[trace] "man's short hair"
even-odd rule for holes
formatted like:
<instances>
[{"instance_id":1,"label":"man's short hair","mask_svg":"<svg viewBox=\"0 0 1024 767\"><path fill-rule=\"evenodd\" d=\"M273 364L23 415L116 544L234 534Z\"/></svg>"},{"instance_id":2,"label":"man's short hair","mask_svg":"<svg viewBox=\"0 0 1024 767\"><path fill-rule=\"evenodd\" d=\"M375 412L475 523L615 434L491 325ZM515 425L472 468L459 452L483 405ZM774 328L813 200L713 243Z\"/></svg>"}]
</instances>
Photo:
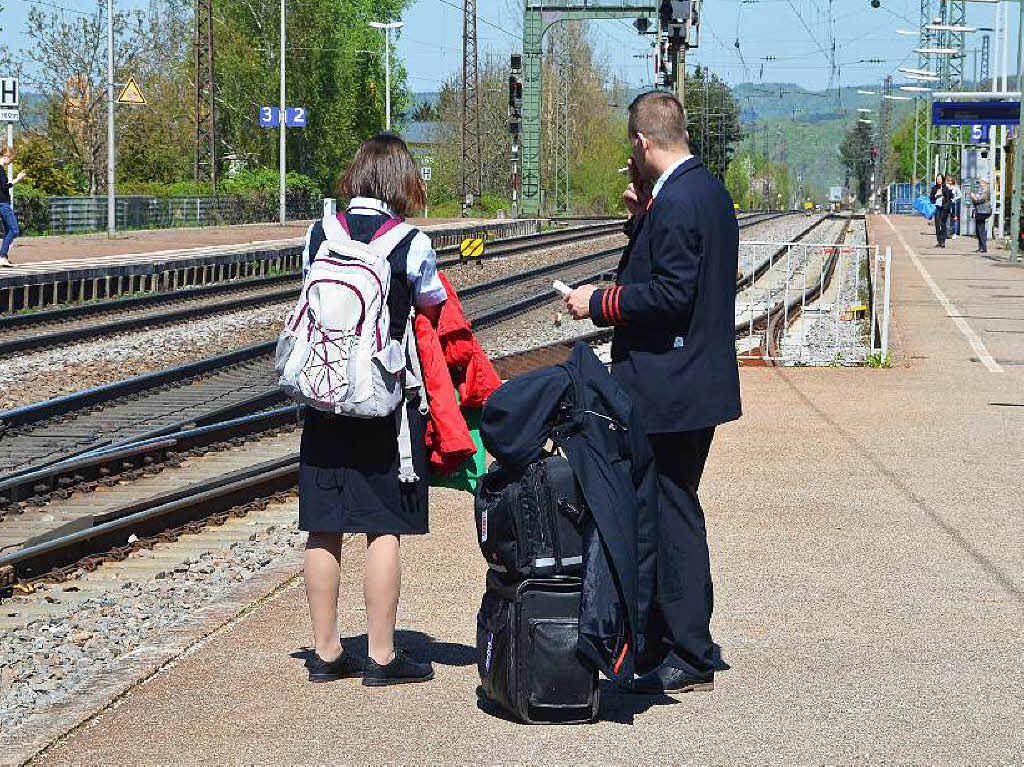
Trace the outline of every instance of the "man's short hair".
<instances>
[{"instance_id":1,"label":"man's short hair","mask_svg":"<svg viewBox=\"0 0 1024 767\"><path fill-rule=\"evenodd\" d=\"M639 94L628 107L629 118L628 129L630 136L641 132L659 148L673 148L686 145L688 141L685 111L678 98L673 94L663 91L651 91Z\"/></svg>"}]
</instances>

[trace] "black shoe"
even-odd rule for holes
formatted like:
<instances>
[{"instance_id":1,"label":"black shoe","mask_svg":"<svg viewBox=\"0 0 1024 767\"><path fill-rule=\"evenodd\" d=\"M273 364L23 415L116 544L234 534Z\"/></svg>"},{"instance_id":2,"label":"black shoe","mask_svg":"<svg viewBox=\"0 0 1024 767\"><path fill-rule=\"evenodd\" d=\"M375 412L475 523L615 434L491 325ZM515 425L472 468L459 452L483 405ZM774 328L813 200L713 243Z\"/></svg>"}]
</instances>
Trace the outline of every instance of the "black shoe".
<instances>
[{"instance_id":1,"label":"black shoe","mask_svg":"<svg viewBox=\"0 0 1024 767\"><path fill-rule=\"evenodd\" d=\"M385 666L381 666L371 658L367 658L362 682L363 686L382 686L399 684L425 682L434 678L434 672L430 662L421 663L413 660L406 655L404 651L396 648L393 660Z\"/></svg>"},{"instance_id":2,"label":"black shoe","mask_svg":"<svg viewBox=\"0 0 1024 767\"><path fill-rule=\"evenodd\" d=\"M351 652L343 652L336 660L329 662L325 661L314 652L313 657L307 664L310 682L324 682L333 681L345 678L354 678L363 676L366 661L356 657Z\"/></svg>"},{"instance_id":3,"label":"black shoe","mask_svg":"<svg viewBox=\"0 0 1024 767\"><path fill-rule=\"evenodd\" d=\"M663 663L660 667L634 680L632 687L627 691L640 694L685 693L696 691L710 691L714 689L714 678L713 674L706 678L699 678L691 677L685 672Z\"/></svg>"}]
</instances>

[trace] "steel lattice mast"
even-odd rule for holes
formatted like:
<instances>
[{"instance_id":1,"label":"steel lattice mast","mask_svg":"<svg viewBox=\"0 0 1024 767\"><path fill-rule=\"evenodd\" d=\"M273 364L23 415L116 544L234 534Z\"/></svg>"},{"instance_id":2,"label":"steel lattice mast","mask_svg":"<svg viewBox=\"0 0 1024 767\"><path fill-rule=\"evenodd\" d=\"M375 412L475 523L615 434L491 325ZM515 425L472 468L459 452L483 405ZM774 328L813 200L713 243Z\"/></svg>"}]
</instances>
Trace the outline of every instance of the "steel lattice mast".
<instances>
[{"instance_id":1,"label":"steel lattice mast","mask_svg":"<svg viewBox=\"0 0 1024 767\"><path fill-rule=\"evenodd\" d=\"M571 65L570 32L568 24L561 24L553 32L554 37L552 41L553 61L557 76L557 109L555 131L553 191L556 211L563 212L568 211L569 201L569 188L570 114L569 110L571 81L570 72Z\"/></svg>"},{"instance_id":2,"label":"steel lattice mast","mask_svg":"<svg viewBox=\"0 0 1024 767\"><path fill-rule=\"evenodd\" d=\"M887 76L883 84L882 96L879 111L878 164L877 177L877 188L884 190L887 186L887 174L890 151L891 133L891 117L892 101L887 97L892 95L892 76Z\"/></svg>"},{"instance_id":3,"label":"steel lattice mast","mask_svg":"<svg viewBox=\"0 0 1024 767\"><path fill-rule=\"evenodd\" d=\"M931 98L918 98L914 100L915 107L913 183L929 180L931 103ZM920 0L920 21L919 48L928 48L931 38L927 25L932 23L932 0ZM918 53L918 69L929 71L930 55L925 53Z\"/></svg>"},{"instance_id":4,"label":"steel lattice mast","mask_svg":"<svg viewBox=\"0 0 1024 767\"><path fill-rule=\"evenodd\" d=\"M195 15L195 151L194 177L196 181L208 181L215 192L217 180L214 47L212 0L196 0Z\"/></svg>"},{"instance_id":5,"label":"steel lattice mast","mask_svg":"<svg viewBox=\"0 0 1024 767\"><path fill-rule=\"evenodd\" d=\"M470 204L470 200L478 201L482 191L482 176L480 134L480 122L477 29L477 0L464 0L463 54L462 77L462 151L461 174L462 208L463 216Z\"/></svg>"}]
</instances>

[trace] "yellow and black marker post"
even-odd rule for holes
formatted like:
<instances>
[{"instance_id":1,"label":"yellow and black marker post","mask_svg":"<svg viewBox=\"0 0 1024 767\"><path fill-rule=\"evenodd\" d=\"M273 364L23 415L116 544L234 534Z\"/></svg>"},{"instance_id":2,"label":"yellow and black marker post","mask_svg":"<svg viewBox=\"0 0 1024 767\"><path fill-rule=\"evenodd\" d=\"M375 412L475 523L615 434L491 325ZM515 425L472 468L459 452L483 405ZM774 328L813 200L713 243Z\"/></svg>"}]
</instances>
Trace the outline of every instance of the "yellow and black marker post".
<instances>
[{"instance_id":1,"label":"yellow and black marker post","mask_svg":"<svg viewBox=\"0 0 1024 767\"><path fill-rule=\"evenodd\" d=\"M484 241L480 238L465 238L460 245L460 252L462 260L466 261L474 259L480 259L484 252Z\"/></svg>"}]
</instances>

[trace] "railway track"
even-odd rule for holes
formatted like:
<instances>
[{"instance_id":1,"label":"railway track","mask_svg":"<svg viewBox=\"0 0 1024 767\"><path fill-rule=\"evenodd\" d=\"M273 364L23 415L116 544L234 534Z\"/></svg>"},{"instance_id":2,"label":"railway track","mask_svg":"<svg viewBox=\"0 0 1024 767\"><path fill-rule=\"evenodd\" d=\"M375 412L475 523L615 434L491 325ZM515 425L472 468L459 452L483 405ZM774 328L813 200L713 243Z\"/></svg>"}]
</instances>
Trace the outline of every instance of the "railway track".
<instances>
[{"instance_id":1,"label":"railway track","mask_svg":"<svg viewBox=\"0 0 1024 767\"><path fill-rule=\"evenodd\" d=\"M64 308L0 317L0 357L23 352L32 352L121 332L175 323L293 300L302 282L299 273L289 273L108 301L102 301ZM492 241L478 262L569 244L621 232L621 219ZM439 266L446 268L465 263L454 247L438 249Z\"/></svg>"},{"instance_id":2,"label":"railway track","mask_svg":"<svg viewBox=\"0 0 1024 767\"><path fill-rule=\"evenodd\" d=\"M84 304L70 307L0 317L0 357L37 351L128 331L165 325L290 301L301 284L299 274L281 274L143 296ZM622 219L614 219L578 225L567 229L495 240L475 262L527 253L544 248L566 245L600 236L616 234L621 230ZM452 246L438 250L440 268L448 268L467 263ZM781 213L741 214L741 226L746 227L785 215Z\"/></svg>"},{"instance_id":3,"label":"railway track","mask_svg":"<svg viewBox=\"0 0 1024 767\"><path fill-rule=\"evenodd\" d=\"M38 578L115 547L122 557L130 534L144 540L176 525L191 524L212 514L222 516L257 499L274 496L294 484L297 470L298 409L279 394L271 362L274 343L264 343L232 353L0 414L0 585ZM555 275L572 285L595 280L613 269L622 248L610 248L465 288L459 292L475 327L498 322L551 299L550 281ZM174 466L173 479L160 476L167 466ZM747 218L741 226L758 223Z\"/></svg>"},{"instance_id":4,"label":"railway track","mask_svg":"<svg viewBox=\"0 0 1024 767\"><path fill-rule=\"evenodd\" d=\"M809 266L803 259L809 259L812 255L802 249L797 252L797 263L793 264L790 255L785 247L776 251L757 268L737 282L737 312L735 331L737 339L743 343L745 354L771 358L773 345L770 340L777 317L788 316L794 305L800 305L803 295L810 297L818 294L822 288L821 284L808 284L794 299L788 277L780 280L779 273L783 268L802 275ZM793 242L800 242L821 227L836 226L838 230L825 236L829 243L835 244L841 241L849 225L849 219L824 218L801 233ZM834 256L829 256L825 265L828 274L821 279L827 280L834 265Z\"/></svg>"}]
</instances>

